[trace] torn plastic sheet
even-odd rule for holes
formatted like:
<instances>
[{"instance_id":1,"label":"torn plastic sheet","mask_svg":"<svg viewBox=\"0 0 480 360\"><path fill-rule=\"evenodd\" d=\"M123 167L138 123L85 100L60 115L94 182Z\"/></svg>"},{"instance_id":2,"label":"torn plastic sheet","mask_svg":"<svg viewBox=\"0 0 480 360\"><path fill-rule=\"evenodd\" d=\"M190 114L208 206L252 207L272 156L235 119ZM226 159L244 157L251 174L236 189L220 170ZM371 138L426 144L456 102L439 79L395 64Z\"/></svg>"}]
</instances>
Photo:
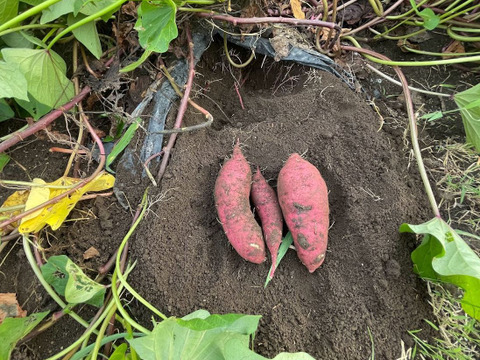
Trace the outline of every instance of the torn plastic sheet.
<instances>
[{"instance_id":1,"label":"torn plastic sheet","mask_svg":"<svg viewBox=\"0 0 480 360\"><path fill-rule=\"evenodd\" d=\"M287 56L281 58L281 61L292 61L296 63L328 72L336 76L346 83L351 89L355 89L355 80L352 74L345 71L341 68L329 57L314 50L298 48L291 45ZM257 36L248 36L243 39L237 36L227 35L227 40L232 43L238 46L255 51L256 54L265 55L273 58L277 55L273 47L268 39ZM216 32L223 37L224 33L220 31Z\"/></svg>"}]
</instances>

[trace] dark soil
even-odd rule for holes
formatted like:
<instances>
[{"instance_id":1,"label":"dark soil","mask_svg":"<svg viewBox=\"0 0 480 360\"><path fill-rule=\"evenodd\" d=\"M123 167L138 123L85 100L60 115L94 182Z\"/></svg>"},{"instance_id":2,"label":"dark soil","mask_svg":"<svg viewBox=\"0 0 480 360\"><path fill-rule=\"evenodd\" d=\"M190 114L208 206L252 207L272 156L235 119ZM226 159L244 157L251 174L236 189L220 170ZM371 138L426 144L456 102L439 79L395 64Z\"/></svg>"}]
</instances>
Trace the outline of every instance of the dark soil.
<instances>
[{"instance_id":1,"label":"dark soil","mask_svg":"<svg viewBox=\"0 0 480 360\"><path fill-rule=\"evenodd\" d=\"M380 127L379 117L365 102L364 98L354 93L337 79L325 72L309 77L304 68L290 68L268 63L261 69L261 60L241 72L222 71L219 54L214 46L197 66L196 88L200 103L214 114L215 122L211 128L180 135L160 189L150 190L150 197L157 200L131 240L131 258L138 262L129 280L134 288L167 315L182 316L201 308L214 313L246 313L263 315L255 346L260 354L271 357L282 351L306 351L318 359L364 359L370 356L372 344L368 331L372 333L376 359L394 359L400 355L402 339L407 345L413 345L406 330L425 328L423 319L432 318L425 286L413 273L410 254L417 244L415 238L398 234L398 227L403 222L419 223L429 219L429 208L414 166L407 163L401 130L388 126ZM289 250L268 287L263 286L270 264L255 265L242 260L229 244L217 218L213 198L214 181L224 160L229 157L236 139L240 139L245 156L253 166L259 166L274 187L277 175L290 153L298 152L319 168L329 188L330 220L329 244L325 263L311 275L297 258L294 250ZM50 232L51 253L65 253L86 269L94 269L105 262L115 250L129 227L132 215L111 198L85 202L73 216L91 219L66 224L58 232ZM16 246L0 269L6 275L0 282L0 292L17 292L20 303L30 312L46 308L56 309L34 279L20 248ZM57 160L46 165L45 159L53 158L44 142L37 141L14 153L33 175L52 180L62 175L67 156L53 155ZM51 330L28 344L33 350L29 358L44 358L71 343L82 330L65 319ZM148 182L119 171L117 181L135 208ZM150 326L151 314L144 308L132 305L133 312L142 323ZM233 75L246 80L240 90L245 110L241 105L233 84ZM92 245L100 251L100 257L84 261L82 255ZM26 177L16 168L4 174L8 178L22 179ZM190 113L186 120L187 126L202 121L202 117Z\"/></svg>"}]
</instances>

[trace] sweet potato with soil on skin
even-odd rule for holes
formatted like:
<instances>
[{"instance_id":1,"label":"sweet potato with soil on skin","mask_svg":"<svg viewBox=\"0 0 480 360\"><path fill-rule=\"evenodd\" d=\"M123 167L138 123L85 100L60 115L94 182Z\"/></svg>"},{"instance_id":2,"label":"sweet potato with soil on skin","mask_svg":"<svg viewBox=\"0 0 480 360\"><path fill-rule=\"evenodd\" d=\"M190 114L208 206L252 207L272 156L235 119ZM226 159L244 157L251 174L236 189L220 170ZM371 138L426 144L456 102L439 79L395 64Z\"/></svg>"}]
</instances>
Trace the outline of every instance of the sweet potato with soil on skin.
<instances>
[{"instance_id":1,"label":"sweet potato with soil on skin","mask_svg":"<svg viewBox=\"0 0 480 360\"><path fill-rule=\"evenodd\" d=\"M264 242L261 229L259 225L256 221L250 207L250 193L252 178L250 166L243 155L237 142L234 148L232 158L226 161L220 171L216 181L214 193L216 206L219 218L228 239L239 255L246 260L257 264L262 263L266 259Z\"/></svg>"},{"instance_id":2,"label":"sweet potato with soil on skin","mask_svg":"<svg viewBox=\"0 0 480 360\"><path fill-rule=\"evenodd\" d=\"M329 219L328 191L324 180L316 167L304 159L299 154L294 153L289 158L279 173L277 190L280 206L287 225L292 234L298 257L312 274L323 262L326 254L328 237Z\"/></svg>"},{"instance_id":3,"label":"sweet potato with soil on skin","mask_svg":"<svg viewBox=\"0 0 480 360\"><path fill-rule=\"evenodd\" d=\"M253 176L253 181L251 191L252 202L259 215L265 241L271 255L272 263L272 270L269 275L272 279L274 274L276 265L278 251L282 240L283 220L282 214L275 191L267 182L257 166L257 171Z\"/></svg>"}]
</instances>

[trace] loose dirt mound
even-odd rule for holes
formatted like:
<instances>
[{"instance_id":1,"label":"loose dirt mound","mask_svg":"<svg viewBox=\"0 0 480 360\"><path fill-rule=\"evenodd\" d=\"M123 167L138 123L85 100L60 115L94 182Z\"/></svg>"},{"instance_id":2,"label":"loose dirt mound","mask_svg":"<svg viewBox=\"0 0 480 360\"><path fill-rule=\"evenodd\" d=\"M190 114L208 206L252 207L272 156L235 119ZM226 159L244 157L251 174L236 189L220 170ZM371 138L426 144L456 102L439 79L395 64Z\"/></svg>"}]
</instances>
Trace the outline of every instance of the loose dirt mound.
<instances>
[{"instance_id":1,"label":"loose dirt mound","mask_svg":"<svg viewBox=\"0 0 480 360\"><path fill-rule=\"evenodd\" d=\"M133 255L139 262L131 277L133 285L160 309L171 315L181 316L200 308L216 313L238 312L263 315L256 342L259 353L270 356L282 351L305 351L320 359L365 359L370 355L371 343L367 329L372 330L376 359L393 359L400 355L401 339L410 344L406 331L423 327L422 320L430 314L423 286L413 273L409 255L415 244L415 239L398 235L398 226L404 221L420 222L428 218L420 186L412 174L408 174L400 136L393 137L383 130L378 132L379 118L364 101L335 78L325 73L304 87L299 83L287 92L278 91L272 96L272 78L283 78L277 66L265 77L261 71L251 73L241 90L245 109L243 110L228 73L219 74L215 66L204 60L199 66L197 80L224 113L209 101L203 101L216 118L214 128L180 136L162 185L163 199L151 209L156 213L147 217L132 243ZM292 249L288 252L269 287L263 288L269 264L256 265L243 261L229 244L217 219L213 197L214 182L222 163L230 155L236 138L241 140L245 156L252 165L259 165L267 178L275 187L277 174L290 154L297 151L319 168L330 190L331 225L328 252L324 264L313 274L309 274ZM201 120L199 116L189 116L188 125ZM149 314L139 314L147 323Z\"/></svg>"}]
</instances>

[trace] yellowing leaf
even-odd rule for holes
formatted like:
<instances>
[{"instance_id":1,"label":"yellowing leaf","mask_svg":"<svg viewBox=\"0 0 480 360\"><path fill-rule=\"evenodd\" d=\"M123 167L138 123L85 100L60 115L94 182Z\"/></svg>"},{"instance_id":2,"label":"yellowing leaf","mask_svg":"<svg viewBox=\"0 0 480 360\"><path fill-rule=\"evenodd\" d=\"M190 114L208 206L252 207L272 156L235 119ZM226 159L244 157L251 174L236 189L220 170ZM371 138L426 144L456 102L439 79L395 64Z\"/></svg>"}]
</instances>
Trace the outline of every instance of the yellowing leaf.
<instances>
[{"instance_id":1,"label":"yellowing leaf","mask_svg":"<svg viewBox=\"0 0 480 360\"><path fill-rule=\"evenodd\" d=\"M296 19L305 19L305 13L302 11L301 6L301 0L290 0L290 3L293 14Z\"/></svg>"},{"instance_id":2,"label":"yellowing leaf","mask_svg":"<svg viewBox=\"0 0 480 360\"><path fill-rule=\"evenodd\" d=\"M6 208L20 205L24 205L29 195L29 190L20 190L22 191L17 191L8 197L2 205L2 208ZM24 209L17 209L19 210L6 211L0 212L0 218L6 218L8 219L17 215L21 213ZM18 227L16 222L10 225L12 229ZM4 230L0 230L0 235L4 234Z\"/></svg>"},{"instance_id":3,"label":"yellowing leaf","mask_svg":"<svg viewBox=\"0 0 480 360\"><path fill-rule=\"evenodd\" d=\"M39 215L22 223L19 227L19 233L31 233L40 231L45 225L50 225L53 231L60 227L76 204L85 193L91 191L101 191L113 187L115 179L112 175L105 173L101 173L94 179L84 186L72 193L68 195L59 201L44 208ZM71 178L65 177L61 177L48 185L62 186L66 186L79 183L82 179ZM49 199L51 199L69 190L70 189L50 189L50 194Z\"/></svg>"},{"instance_id":4,"label":"yellowing leaf","mask_svg":"<svg viewBox=\"0 0 480 360\"><path fill-rule=\"evenodd\" d=\"M46 187L32 187L29 194L25 204L25 208L24 211L31 209L49 200L50 193L50 189ZM21 223L22 225L26 221L35 217L39 215L42 210L37 210L37 211L22 218ZM44 185L47 183L43 180L38 178L34 178L32 182L36 184L40 184Z\"/></svg>"}]
</instances>

